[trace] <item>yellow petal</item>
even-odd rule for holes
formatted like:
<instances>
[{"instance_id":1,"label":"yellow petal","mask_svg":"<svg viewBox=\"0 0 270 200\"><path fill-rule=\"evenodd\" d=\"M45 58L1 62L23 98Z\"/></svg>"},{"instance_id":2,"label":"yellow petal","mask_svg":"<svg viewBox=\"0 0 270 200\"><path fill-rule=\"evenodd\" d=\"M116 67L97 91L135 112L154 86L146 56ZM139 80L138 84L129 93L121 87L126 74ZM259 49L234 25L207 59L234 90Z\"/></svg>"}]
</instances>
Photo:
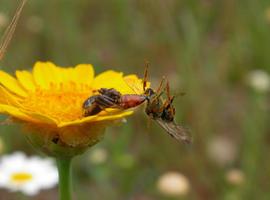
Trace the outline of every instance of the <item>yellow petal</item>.
<instances>
[{"instance_id":1,"label":"yellow petal","mask_svg":"<svg viewBox=\"0 0 270 200\"><path fill-rule=\"evenodd\" d=\"M131 111L120 112L119 114L109 115L107 115L101 116L93 120L94 121L103 121L110 120L114 120L118 119L123 118L132 114L134 111L131 110Z\"/></svg>"},{"instance_id":2,"label":"yellow petal","mask_svg":"<svg viewBox=\"0 0 270 200\"><path fill-rule=\"evenodd\" d=\"M136 76L138 75L130 74L132 75L128 75L124 77L124 80L129 87L130 87L132 91L134 91L135 94L142 94L144 93L143 88L143 80L140 79ZM146 87L147 88L151 85L149 84L151 83L147 82Z\"/></svg>"},{"instance_id":3,"label":"yellow petal","mask_svg":"<svg viewBox=\"0 0 270 200\"><path fill-rule=\"evenodd\" d=\"M35 122L35 123L39 122L39 121L33 118L32 118L18 109L18 108L12 106L0 104L0 113L5 114L11 115L12 117L25 121L31 122Z\"/></svg>"},{"instance_id":4,"label":"yellow petal","mask_svg":"<svg viewBox=\"0 0 270 200\"><path fill-rule=\"evenodd\" d=\"M94 75L94 71L92 65L90 64L80 64L78 65L74 68L64 68L55 66L53 63L49 62L37 62L34 67L33 72L35 82L43 88L48 89L51 83L69 82L71 81L77 83L91 84L93 80Z\"/></svg>"},{"instance_id":5,"label":"yellow petal","mask_svg":"<svg viewBox=\"0 0 270 200\"><path fill-rule=\"evenodd\" d=\"M105 88L113 88L119 91L120 93L125 94L130 94L134 93L134 92L123 79L123 73L117 72L110 70L108 71L106 71L98 75L94 80L92 85L94 89Z\"/></svg>"},{"instance_id":6,"label":"yellow petal","mask_svg":"<svg viewBox=\"0 0 270 200\"><path fill-rule=\"evenodd\" d=\"M77 125L59 128L59 133L60 139L61 141L69 146L76 147L82 147L91 146L98 142L102 137L106 126L104 122L95 122L95 123L80 125L82 126L77 126Z\"/></svg>"},{"instance_id":7,"label":"yellow petal","mask_svg":"<svg viewBox=\"0 0 270 200\"><path fill-rule=\"evenodd\" d=\"M131 81L133 82L134 81L140 80L137 75L133 74L129 74L129 75L124 76L124 80L128 82Z\"/></svg>"},{"instance_id":8,"label":"yellow petal","mask_svg":"<svg viewBox=\"0 0 270 200\"><path fill-rule=\"evenodd\" d=\"M130 115L134 112L132 111L126 111L124 112L120 110L116 109L108 109L108 112L105 111L97 115L90 116L86 117L76 120L68 122L61 122L58 126L59 128L74 125L83 125L84 123L88 123L100 121L107 120L113 120L125 117L126 116Z\"/></svg>"},{"instance_id":9,"label":"yellow petal","mask_svg":"<svg viewBox=\"0 0 270 200\"><path fill-rule=\"evenodd\" d=\"M33 71L33 75L35 83L42 88L47 89L50 87L51 83L59 83L61 80L61 74L60 74L58 69L57 68L53 63L49 62L37 62L34 66Z\"/></svg>"},{"instance_id":10,"label":"yellow petal","mask_svg":"<svg viewBox=\"0 0 270 200\"><path fill-rule=\"evenodd\" d=\"M57 71L61 74L61 82L66 82L75 81L76 79L74 73L74 68L69 67L65 68L57 67Z\"/></svg>"},{"instance_id":11,"label":"yellow petal","mask_svg":"<svg viewBox=\"0 0 270 200\"><path fill-rule=\"evenodd\" d=\"M90 64L80 64L76 66L74 70L74 75L76 80L74 80L78 83L80 83L91 84L92 82L94 77L94 73L93 66Z\"/></svg>"},{"instance_id":12,"label":"yellow petal","mask_svg":"<svg viewBox=\"0 0 270 200\"><path fill-rule=\"evenodd\" d=\"M30 91L34 91L36 87L35 84L32 74L29 72L24 70L22 71L16 71L16 76L19 82L26 90Z\"/></svg>"},{"instance_id":13,"label":"yellow petal","mask_svg":"<svg viewBox=\"0 0 270 200\"><path fill-rule=\"evenodd\" d=\"M16 79L5 72L0 70L0 84L1 84L7 88L7 89L16 94L23 97L27 96L27 95L26 91L22 88Z\"/></svg>"},{"instance_id":14,"label":"yellow petal","mask_svg":"<svg viewBox=\"0 0 270 200\"><path fill-rule=\"evenodd\" d=\"M22 111L25 113L29 116L37 121L41 124L44 124L57 125L57 120L54 119L50 117L43 114L26 111Z\"/></svg>"},{"instance_id":15,"label":"yellow petal","mask_svg":"<svg viewBox=\"0 0 270 200\"><path fill-rule=\"evenodd\" d=\"M90 116L79 119L73 121L67 122L62 122L59 124L58 125L59 129L61 127L64 127L72 125L80 125L80 124L89 122L94 121L92 120L98 117L97 115L92 115L94 116Z\"/></svg>"},{"instance_id":16,"label":"yellow petal","mask_svg":"<svg viewBox=\"0 0 270 200\"><path fill-rule=\"evenodd\" d=\"M0 85L0 103L3 104L10 105L18 107L20 106L19 100L21 99L19 97L11 93L6 89Z\"/></svg>"}]
</instances>

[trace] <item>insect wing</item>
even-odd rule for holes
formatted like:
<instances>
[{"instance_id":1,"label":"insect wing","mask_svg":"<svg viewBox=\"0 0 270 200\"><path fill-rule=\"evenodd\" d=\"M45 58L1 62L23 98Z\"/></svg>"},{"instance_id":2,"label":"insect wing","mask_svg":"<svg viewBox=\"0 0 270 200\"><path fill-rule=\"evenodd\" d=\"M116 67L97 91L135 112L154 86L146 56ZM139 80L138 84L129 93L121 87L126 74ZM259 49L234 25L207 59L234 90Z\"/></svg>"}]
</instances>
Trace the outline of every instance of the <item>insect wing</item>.
<instances>
[{"instance_id":1,"label":"insect wing","mask_svg":"<svg viewBox=\"0 0 270 200\"><path fill-rule=\"evenodd\" d=\"M129 87L134 93L135 94L142 94L144 93L143 88L143 82L142 80L138 80L138 77L135 75L129 75L124 77L124 80ZM147 82L146 84L146 88L150 87L150 82Z\"/></svg>"},{"instance_id":2,"label":"insect wing","mask_svg":"<svg viewBox=\"0 0 270 200\"><path fill-rule=\"evenodd\" d=\"M171 136L179 141L181 141L187 144L190 144L192 141L190 134L188 130L178 125L174 122L167 122L159 118L154 120Z\"/></svg>"}]
</instances>

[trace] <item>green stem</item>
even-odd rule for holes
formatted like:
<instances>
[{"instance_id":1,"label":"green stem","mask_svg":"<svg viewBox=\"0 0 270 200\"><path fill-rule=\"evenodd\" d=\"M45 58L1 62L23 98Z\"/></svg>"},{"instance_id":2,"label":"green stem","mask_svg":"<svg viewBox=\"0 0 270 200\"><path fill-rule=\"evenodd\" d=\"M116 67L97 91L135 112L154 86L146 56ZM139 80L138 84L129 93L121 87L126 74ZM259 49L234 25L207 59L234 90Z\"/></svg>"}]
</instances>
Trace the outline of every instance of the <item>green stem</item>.
<instances>
[{"instance_id":1,"label":"green stem","mask_svg":"<svg viewBox=\"0 0 270 200\"><path fill-rule=\"evenodd\" d=\"M71 187L71 162L72 158L56 158L57 162L58 171L59 179L59 200L71 200L72 198L71 192L72 194Z\"/></svg>"}]
</instances>

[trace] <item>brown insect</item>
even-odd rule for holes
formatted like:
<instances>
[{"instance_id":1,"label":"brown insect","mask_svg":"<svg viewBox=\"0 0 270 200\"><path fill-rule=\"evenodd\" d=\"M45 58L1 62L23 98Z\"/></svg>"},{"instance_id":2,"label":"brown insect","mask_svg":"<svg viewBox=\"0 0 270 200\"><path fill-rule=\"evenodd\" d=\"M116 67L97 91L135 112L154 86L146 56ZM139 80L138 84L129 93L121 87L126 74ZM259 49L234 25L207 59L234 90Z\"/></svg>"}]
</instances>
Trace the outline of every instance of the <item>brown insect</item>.
<instances>
[{"instance_id":1,"label":"brown insect","mask_svg":"<svg viewBox=\"0 0 270 200\"><path fill-rule=\"evenodd\" d=\"M104 88L102 88L98 90L99 94L89 97L83 104L83 108L84 116L89 116L97 114L103 110L107 108L110 108L127 109L135 107L141 104L146 100L146 95L128 94L122 95L120 92L112 88L108 89Z\"/></svg>"},{"instance_id":2,"label":"brown insect","mask_svg":"<svg viewBox=\"0 0 270 200\"><path fill-rule=\"evenodd\" d=\"M135 107L140 105L145 102L147 98L147 94L138 95L140 94L126 94L122 95L120 92L113 88L108 89L106 88L102 88L98 90L98 93L100 94L92 96L85 100L82 107L83 109L83 114L85 117L97 114L103 110L107 108L114 108L123 109L123 110ZM148 64L145 70L143 82L143 90L144 92L147 85L148 68ZM134 93L136 93L135 90Z\"/></svg>"},{"instance_id":3,"label":"brown insect","mask_svg":"<svg viewBox=\"0 0 270 200\"><path fill-rule=\"evenodd\" d=\"M183 142L187 143L191 143L191 138L189 135L189 131L181 126L176 124L174 120L175 113L175 109L173 105L174 96L170 96L170 91L168 81L166 88L167 99L164 101L162 97L165 90L162 87L164 80L164 78L161 82L156 92L151 88L146 89L148 73L148 62L146 68L144 75L143 84L144 95L134 94L129 94L123 95L116 90L112 88L110 89L102 88L98 91L100 94L91 97L86 100L83 105L84 116L88 116L96 114L100 112L106 108L113 108L126 109L138 106L146 101L146 106L145 111L148 116L159 124L169 134L176 139Z\"/></svg>"},{"instance_id":4,"label":"brown insect","mask_svg":"<svg viewBox=\"0 0 270 200\"><path fill-rule=\"evenodd\" d=\"M185 143L191 143L191 137L189 131L176 123L174 119L175 117L175 109L172 103L175 97L170 95L170 90L168 80L165 88L163 88L164 78L162 80L157 90L156 91L151 88L150 87L146 89L148 74L149 63L147 61L143 80L143 86L144 94L146 98L146 105L145 112L149 117L155 121L170 135L174 138ZM166 100L163 99L164 92L166 92Z\"/></svg>"},{"instance_id":5,"label":"brown insect","mask_svg":"<svg viewBox=\"0 0 270 200\"><path fill-rule=\"evenodd\" d=\"M1 39L0 50L0 61L3 58L7 48L10 42L16 28L17 23L21 14L23 8L27 0L22 0L20 5L19 5L11 22L5 31L4 34Z\"/></svg>"},{"instance_id":6,"label":"brown insect","mask_svg":"<svg viewBox=\"0 0 270 200\"><path fill-rule=\"evenodd\" d=\"M156 93L153 89L149 88L145 91L147 98L147 102L146 106L145 111L148 116L155 121L171 136L179 141L181 141L188 144L191 143L191 139L189 131L181 126L175 123L174 119L175 115L175 109L173 105L174 96L171 97L169 93L169 84L167 81L166 91L167 95L167 99L164 101L162 97L164 91L161 91L163 81L162 81L159 88Z\"/></svg>"}]
</instances>

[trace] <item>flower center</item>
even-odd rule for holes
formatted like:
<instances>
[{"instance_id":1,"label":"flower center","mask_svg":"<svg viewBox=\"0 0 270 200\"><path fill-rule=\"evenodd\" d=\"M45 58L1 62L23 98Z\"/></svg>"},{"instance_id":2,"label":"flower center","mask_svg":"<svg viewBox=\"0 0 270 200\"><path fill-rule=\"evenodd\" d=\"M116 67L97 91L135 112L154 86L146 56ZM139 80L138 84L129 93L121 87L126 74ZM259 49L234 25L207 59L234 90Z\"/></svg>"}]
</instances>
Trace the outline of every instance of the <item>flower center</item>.
<instances>
[{"instance_id":1,"label":"flower center","mask_svg":"<svg viewBox=\"0 0 270 200\"><path fill-rule=\"evenodd\" d=\"M11 179L12 182L17 183L24 183L29 181L33 179L33 178L32 174L25 172L20 172L12 174Z\"/></svg>"},{"instance_id":2,"label":"flower center","mask_svg":"<svg viewBox=\"0 0 270 200\"><path fill-rule=\"evenodd\" d=\"M23 108L31 112L37 113L44 114L57 120L62 122L71 121L78 119L82 117L82 105L85 100L92 94L92 89L90 86L83 84L77 84L73 82L67 82L69 83L51 84L49 89L38 89L34 92L29 94L29 96L25 98L23 102L22 101Z\"/></svg>"}]
</instances>

